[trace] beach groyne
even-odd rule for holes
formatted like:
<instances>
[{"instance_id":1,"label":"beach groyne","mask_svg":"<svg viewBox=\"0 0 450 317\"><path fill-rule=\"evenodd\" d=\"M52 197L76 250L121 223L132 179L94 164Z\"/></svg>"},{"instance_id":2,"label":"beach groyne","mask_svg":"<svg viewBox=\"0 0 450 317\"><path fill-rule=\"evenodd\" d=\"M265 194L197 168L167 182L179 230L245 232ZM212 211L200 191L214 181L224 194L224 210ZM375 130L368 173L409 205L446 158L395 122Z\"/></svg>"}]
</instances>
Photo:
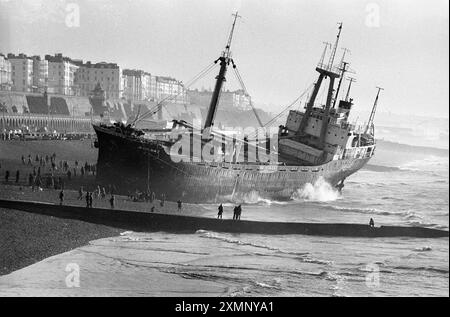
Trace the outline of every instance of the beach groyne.
<instances>
[{"instance_id":1,"label":"beach groyne","mask_svg":"<svg viewBox=\"0 0 450 317\"><path fill-rule=\"evenodd\" d=\"M362 237L411 237L430 238L449 237L449 231L419 227L385 226L372 228L365 224L339 223L311 223L289 222L268 222L241 220L240 221L180 215L97 208L91 208L25 201L0 200L0 207L62 218L75 219L91 223L100 224L128 230L149 232L162 231L177 233L193 233L199 230L206 230L219 232L238 233L271 234L275 235L288 234L314 235L321 236Z\"/></svg>"}]
</instances>

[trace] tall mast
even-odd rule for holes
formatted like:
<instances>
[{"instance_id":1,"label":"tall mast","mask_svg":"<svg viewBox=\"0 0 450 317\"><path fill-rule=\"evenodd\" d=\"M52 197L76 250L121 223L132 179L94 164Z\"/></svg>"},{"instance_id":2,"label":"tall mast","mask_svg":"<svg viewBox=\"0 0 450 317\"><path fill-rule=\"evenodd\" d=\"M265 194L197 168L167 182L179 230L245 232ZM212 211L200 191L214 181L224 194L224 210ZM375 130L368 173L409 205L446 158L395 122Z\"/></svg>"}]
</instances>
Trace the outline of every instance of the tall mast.
<instances>
[{"instance_id":1,"label":"tall mast","mask_svg":"<svg viewBox=\"0 0 450 317\"><path fill-rule=\"evenodd\" d=\"M330 70L333 66L334 61L338 45L341 32L342 28L342 23L338 23L339 25L338 32L334 46L331 54L330 57L328 65L328 66Z\"/></svg>"},{"instance_id":2,"label":"tall mast","mask_svg":"<svg viewBox=\"0 0 450 317\"><path fill-rule=\"evenodd\" d=\"M350 77L347 79L349 80L349 84L345 99L345 101L348 101L349 99L350 90L353 82L357 82L356 81L354 78Z\"/></svg>"},{"instance_id":3,"label":"tall mast","mask_svg":"<svg viewBox=\"0 0 450 317\"><path fill-rule=\"evenodd\" d=\"M377 93L372 110L370 115L369 120L366 127L365 133L367 134L369 131L369 130L373 128L373 123L376 110L379 97L380 91L385 89L379 87L375 87L378 89ZM373 131L372 129L372 133L373 135Z\"/></svg>"},{"instance_id":4,"label":"tall mast","mask_svg":"<svg viewBox=\"0 0 450 317\"><path fill-rule=\"evenodd\" d=\"M325 44L324 50L319 61L319 65L323 65L326 54L328 47L331 47L331 43L327 42L323 42L323 44Z\"/></svg>"},{"instance_id":5,"label":"tall mast","mask_svg":"<svg viewBox=\"0 0 450 317\"><path fill-rule=\"evenodd\" d=\"M232 60L231 59L231 44L236 23L238 17L240 17L237 12L233 14L234 18L232 26L225 49L222 54L222 56L217 59L214 63L220 62L220 70L218 75L216 78L216 82L214 90L208 111L207 116L205 121L204 130L210 129L214 124L214 120L223 84L226 80L225 75L226 77L227 68Z\"/></svg>"}]
</instances>

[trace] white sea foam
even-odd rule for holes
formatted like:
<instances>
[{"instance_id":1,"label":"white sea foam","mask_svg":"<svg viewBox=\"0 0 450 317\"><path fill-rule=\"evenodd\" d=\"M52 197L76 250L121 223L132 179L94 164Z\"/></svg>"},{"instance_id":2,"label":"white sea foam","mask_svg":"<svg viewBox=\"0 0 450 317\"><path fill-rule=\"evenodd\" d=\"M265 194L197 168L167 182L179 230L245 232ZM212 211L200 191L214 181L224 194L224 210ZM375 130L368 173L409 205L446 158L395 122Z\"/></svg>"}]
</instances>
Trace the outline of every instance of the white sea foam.
<instances>
[{"instance_id":1,"label":"white sea foam","mask_svg":"<svg viewBox=\"0 0 450 317\"><path fill-rule=\"evenodd\" d=\"M341 198L339 191L334 188L327 182L321 177L314 184L308 183L301 188L294 192L291 198L292 200L308 201L325 202L334 201Z\"/></svg>"}]
</instances>

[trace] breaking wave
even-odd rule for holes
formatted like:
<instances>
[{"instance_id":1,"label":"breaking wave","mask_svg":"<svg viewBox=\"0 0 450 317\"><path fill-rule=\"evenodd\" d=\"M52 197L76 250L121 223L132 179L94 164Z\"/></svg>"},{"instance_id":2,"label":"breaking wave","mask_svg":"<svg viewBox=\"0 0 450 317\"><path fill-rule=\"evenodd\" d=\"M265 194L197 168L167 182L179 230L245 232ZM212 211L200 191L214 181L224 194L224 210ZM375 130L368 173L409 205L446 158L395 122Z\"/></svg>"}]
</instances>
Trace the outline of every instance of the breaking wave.
<instances>
[{"instance_id":1,"label":"breaking wave","mask_svg":"<svg viewBox=\"0 0 450 317\"><path fill-rule=\"evenodd\" d=\"M341 198L340 192L327 182L321 177L314 184L308 183L298 190L292 194L291 199L299 201L306 201L325 202L334 201Z\"/></svg>"}]
</instances>

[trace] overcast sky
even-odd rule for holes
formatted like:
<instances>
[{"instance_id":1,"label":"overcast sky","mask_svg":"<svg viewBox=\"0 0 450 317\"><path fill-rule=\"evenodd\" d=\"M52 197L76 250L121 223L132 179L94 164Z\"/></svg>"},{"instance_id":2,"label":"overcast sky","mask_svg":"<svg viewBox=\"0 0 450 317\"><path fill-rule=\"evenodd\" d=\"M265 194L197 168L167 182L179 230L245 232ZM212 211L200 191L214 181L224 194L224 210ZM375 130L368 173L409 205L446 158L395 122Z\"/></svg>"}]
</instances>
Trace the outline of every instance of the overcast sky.
<instances>
[{"instance_id":1,"label":"overcast sky","mask_svg":"<svg viewBox=\"0 0 450 317\"><path fill-rule=\"evenodd\" d=\"M449 30L448 0L377 0L373 1L355 0L196 0L97 0L0 0L0 52L40 54L61 52L70 57L97 62L104 61L115 62L126 68L140 68L157 75L169 75L186 82L219 56L225 44L232 20L231 13L237 9L242 17L238 23L232 48L234 58L249 91L255 101L275 112L296 98L316 77L314 69L322 53L324 41L334 42L337 30L337 22L343 22L341 47L350 49L349 61L357 79L353 92L356 107L361 110L370 110L376 91L375 86L380 85L385 88L379 107L381 111L447 117L449 113L448 73L449 63ZM213 87L213 74L196 87ZM227 84L231 88L238 87L230 71Z\"/></svg>"}]
</instances>

